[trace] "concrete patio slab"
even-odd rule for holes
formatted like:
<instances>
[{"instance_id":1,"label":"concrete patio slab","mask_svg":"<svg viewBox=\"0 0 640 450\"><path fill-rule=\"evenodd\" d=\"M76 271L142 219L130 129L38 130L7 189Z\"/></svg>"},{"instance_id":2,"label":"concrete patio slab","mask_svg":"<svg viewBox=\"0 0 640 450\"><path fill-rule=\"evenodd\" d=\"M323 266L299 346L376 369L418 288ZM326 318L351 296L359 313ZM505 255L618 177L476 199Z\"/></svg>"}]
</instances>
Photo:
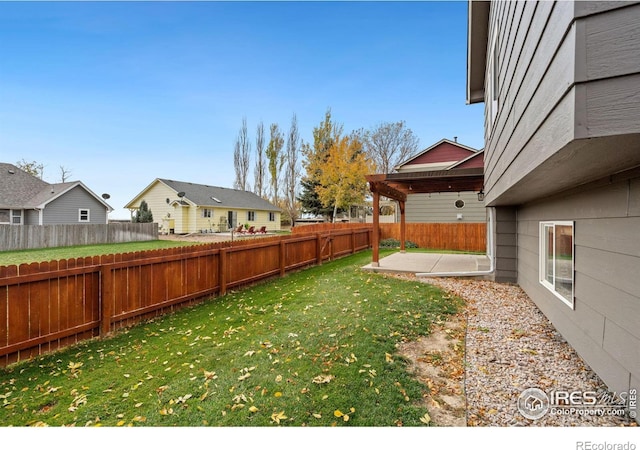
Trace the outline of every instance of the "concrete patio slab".
<instances>
[{"instance_id":1,"label":"concrete patio slab","mask_svg":"<svg viewBox=\"0 0 640 450\"><path fill-rule=\"evenodd\" d=\"M370 263L362 269L377 272L400 273L412 273L427 276L487 276L490 268L490 263L489 258L485 255L453 254L409 252L406 253L398 252L380 259L378 267L374 266Z\"/></svg>"}]
</instances>

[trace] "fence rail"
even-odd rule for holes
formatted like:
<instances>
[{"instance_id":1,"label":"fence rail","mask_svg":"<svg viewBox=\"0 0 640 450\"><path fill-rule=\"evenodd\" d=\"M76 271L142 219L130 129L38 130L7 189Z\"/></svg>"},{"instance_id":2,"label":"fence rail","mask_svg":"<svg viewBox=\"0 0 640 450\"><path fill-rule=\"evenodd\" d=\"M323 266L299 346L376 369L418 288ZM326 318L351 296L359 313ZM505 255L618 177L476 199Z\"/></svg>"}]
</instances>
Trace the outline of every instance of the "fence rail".
<instances>
[{"instance_id":1,"label":"fence rail","mask_svg":"<svg viewBox=\"0 0 640 450\"><path fill-rule=\"evenodd\" d=\"M109 224L73 224L35 225L0 225L0 250L4 251L69 246L99 244L154 240L158 239L158 223L111 223Z\"/></svg>"},{"instance_id":2,"label":"fence rail","mask_svg":"<svg viewBox=\"0 0 640 450\"><path fill-rule=\"evenodd\" d=\"M287 236L265 238L255 241L236 241L131 253L8 266L0 266L0 367L71 345L85 339L102 336L182 306L224 294L230 289L275 276L282 276L291 271L369 248L371 244L370 229L359 227L316 233L298 233Z\"/></svg>"},{"instance_id":3,"label":"fence rail","mask_svg":"<svg viewBox=\"0 0 640 450\"><path fill-rule=\"evenodd\" d=\"M292 233L326 232L329 231L341 230L360 229L362 228L372 230L374 226L370 223L318 223L316 224L308 224L298 225L292 228Z\"/></svg>"}]
</instances>

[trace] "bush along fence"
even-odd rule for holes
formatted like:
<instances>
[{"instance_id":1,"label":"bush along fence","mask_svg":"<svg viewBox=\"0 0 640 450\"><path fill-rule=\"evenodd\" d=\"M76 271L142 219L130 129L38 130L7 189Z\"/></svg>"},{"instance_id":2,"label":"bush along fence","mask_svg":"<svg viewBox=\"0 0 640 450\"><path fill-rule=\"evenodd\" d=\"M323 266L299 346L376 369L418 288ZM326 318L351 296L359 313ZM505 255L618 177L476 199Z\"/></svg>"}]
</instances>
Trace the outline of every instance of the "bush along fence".
<instances>
[{"instance_id":1,"label":"bush along fence","mask_svg":"<svg viewBox=\"0 0 640 450\"><path fill-rule=\"evenodd\" d=\"M369 229L356 228L319 233L311 233L265 238L259 240L227 242L123 254L102 256L0 267L0 366L4 366L99 336L103 336L183 306L226 294L227 290L273 277L282 276L291 271L364 250L370 248L372 237Z\"/></svg>"},{"instance_id":2,"label":"bush along fence","mask_svg":"<svg viewBox=\"0 0 640 450\"><path fill-rule=\"evenodd\" d=\"M154 240L158 239L158 223L111 223L109 224L66 224L44 225L0 225L0 250L4 251L15 250L83 245L114 243Z\"/></svg>"}]
</instances>

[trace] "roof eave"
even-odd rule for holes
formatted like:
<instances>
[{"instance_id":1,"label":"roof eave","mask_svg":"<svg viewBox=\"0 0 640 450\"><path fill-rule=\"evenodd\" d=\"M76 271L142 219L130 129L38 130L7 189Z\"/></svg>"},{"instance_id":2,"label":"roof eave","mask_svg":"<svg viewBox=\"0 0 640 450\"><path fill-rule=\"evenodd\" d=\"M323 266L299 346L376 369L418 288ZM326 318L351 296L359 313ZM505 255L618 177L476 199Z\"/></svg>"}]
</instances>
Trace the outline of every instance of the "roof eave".
<instances>
[{"instance_id":1,"label":"roof eave","mask_svg":"<svg viewBox=\"0 0 640 450\"><path fill-rule=\"evenodd\" d=\"M490 5L490 1L479 1L469 0L468 5L468 31L467 64L467 104L471 104L484 102L485 92L485 77L488 35Z\"/></svg>"}]
</instances>

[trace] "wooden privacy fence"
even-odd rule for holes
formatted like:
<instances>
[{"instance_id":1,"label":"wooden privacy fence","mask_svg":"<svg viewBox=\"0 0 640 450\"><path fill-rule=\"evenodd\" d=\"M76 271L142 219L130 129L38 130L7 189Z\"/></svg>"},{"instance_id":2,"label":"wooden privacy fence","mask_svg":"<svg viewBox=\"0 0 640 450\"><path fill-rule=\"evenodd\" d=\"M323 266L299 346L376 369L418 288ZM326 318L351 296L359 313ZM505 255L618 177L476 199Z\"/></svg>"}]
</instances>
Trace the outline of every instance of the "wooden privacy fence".
<instances>
[{"instance_id":1,"label":"wooden privacy fence","mask_svg":"<svg viewBox=\"0 0 640 450\"><path fill-rule=\"evenodd\" d=\"M482 252L486 252L486 236L487 230L486 223L466 223L405 223L406 240L416 243L419 247L431 249ZM320 224L295 226L292 230L293 234L311 231L316 232L326 232L334 230L355 229L366 229L373 230L373 224L355 224L324 223ZM380 240L391 238L400 240L400 223L379 223Z\"/></svg>"},{"instance_id":2,"label":"wooden privacy fence","mask_svg":"<svg viewBox=\"0 0 640 450\"><path fill-rule=\"evenodd\" d=\"M158 223L111 223L109 224L66 224L44 225L0 225L0 251L84 245L154 240L158 239Z\"/></svg>"},{"instance_id":3,"label":"wooden privacy fence","mask_svg":"<svg viewBox=\"0 0 640 450\"><path fill-rule=\"evenodd\" d=\"M292 228L292 233L326 232L331 231L341 230L362 229L366 229L373 230L373 224L351 223L320 223L318 224L310 224L298 225Z\"/></svg>"},{"instance_id":4,"label":"wooden privacy fence","mask_svg":"<svg viewBox=\"0 0 640 450\"><path fill-rule=\"evenodd\" d=\"M421 248L463 251L486 252L486 223L406 223L406 240L416 243ZM380 224L380 240L389 238L400 239L400 224Z\"/></svg>"},{"instance_id":5,"label":"wooden privacy fence","mask_svg":"<svg viewBox=\"0 0 640 450\"><path fill-rule=\"evenodd\" d=\"M149 251L0 267L0 365L6 365L73 344L85 339L104 335L145 320L184 305L225 294L228 289L276 276L284 276L287 272L370 248L371 234L368 229L347 229L324 233L304 234L266 238L258 240L227 242Z\"/></svg>"}]
</instances>

